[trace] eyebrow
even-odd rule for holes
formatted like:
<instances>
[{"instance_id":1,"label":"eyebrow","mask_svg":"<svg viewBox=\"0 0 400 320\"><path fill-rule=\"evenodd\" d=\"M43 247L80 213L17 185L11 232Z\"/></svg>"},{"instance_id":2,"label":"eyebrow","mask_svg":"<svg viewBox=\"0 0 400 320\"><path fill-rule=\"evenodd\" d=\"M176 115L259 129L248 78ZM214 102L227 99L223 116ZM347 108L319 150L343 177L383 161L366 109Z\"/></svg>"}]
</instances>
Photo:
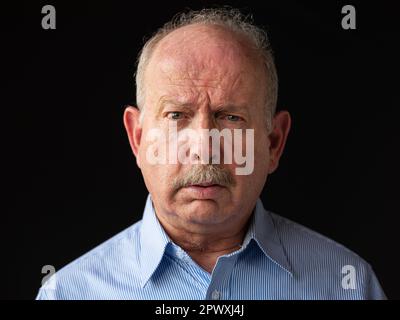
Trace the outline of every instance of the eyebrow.
<instances>
[{"instance_id":1,"label":"eyebrow","mask_svg":"<svg viewBox=\"0 0 400 320\"><path fill-rule=\"evenodd\" d=\"M156 115L158 117L160 116L165 106L165 105L170 104L178 107L189 108L191 107L189 106L193 106L193 104L189 102L181 102L174 100L166 99L163 97L161 97L158 104L159 105L157 110Z\"/></svg>"},{"instance_id":2,"label":"eyebrow","mask_svg":"<svg viewBox=\"0 0 400 320\"><path fill-rule=\"evenodd\" d=\"M159 106L156 113L156 115L158 118L161 114L166 105L170 104L184 109L191 109L192 106L193 108L193 103L189 101L185 102L181 102L176 100L166 99L162 96L159 101ZM249 111L247 106L240 106L232 104L229 104L225 105L217 106L215 112L217 113L222 111L231 112L237 112L249 116Z\"/></svg>"},{"instance_id":3,"label":"eyebrow","mask_svg":"<svg viewBox=\"0 0 400 320\"><path fill-rule=\"evenodd\" d=\"M248 107L246 106L240 106L231 104L227 104L227 105L220 106L216 112L225 111L232 112L245 113L246 115L250 112L248 112Z\"/></svg>"}]
</instances>

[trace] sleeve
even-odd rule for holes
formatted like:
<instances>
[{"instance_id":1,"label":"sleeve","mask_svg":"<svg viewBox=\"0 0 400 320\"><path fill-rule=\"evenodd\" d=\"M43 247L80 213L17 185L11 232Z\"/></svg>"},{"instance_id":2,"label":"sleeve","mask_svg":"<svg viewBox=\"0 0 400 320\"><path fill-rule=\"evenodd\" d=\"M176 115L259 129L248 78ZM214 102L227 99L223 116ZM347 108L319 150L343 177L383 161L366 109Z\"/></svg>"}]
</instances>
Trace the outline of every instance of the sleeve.
<instances>
[{"instance_id":1,"label":"sleeve","mask_svg":"<svg viewBox=\"0 0 400 320\"><path fill-rule=\"evenodd\" d=\"M386 300L387 298L371 266L369 264L368 267L369 272L367 285L366 290L366 299L371 300Z\"/></svg>"},{"instance_id":2,"label":"sleeve","mask_svg":"<svg viewBox=\"0 0 400 320\"><path fill-rule=\"evenodd\" d=\"M54 300L50 298L46 292L46 290L42 288L40 288L38 293L35 299L36 300Z\"/></svg>"}]
</instances>

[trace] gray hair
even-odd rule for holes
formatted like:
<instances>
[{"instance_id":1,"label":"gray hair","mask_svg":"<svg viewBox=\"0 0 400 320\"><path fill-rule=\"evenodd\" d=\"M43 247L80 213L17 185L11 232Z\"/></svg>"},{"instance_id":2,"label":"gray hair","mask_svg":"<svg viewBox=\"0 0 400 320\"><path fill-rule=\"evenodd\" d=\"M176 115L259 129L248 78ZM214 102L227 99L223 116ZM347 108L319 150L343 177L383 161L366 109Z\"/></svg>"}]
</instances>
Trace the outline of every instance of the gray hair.
<instances>
[{"instance_id":1,"label":"gray hair","mask_svg":"<svg viewBox=\"0 0 400 320\"><path fill-rule=\"evenodd\" d=\"M144 76L145 70L158 43L166 36L175 30L185 26L196 24L211 25L221 26L234 33L245 37L253 48L260 54L267 77L267 92L266 103L267 127L270 128L271 121L276 109L278 90L278 79L272 51L266 32L258 26L254 25L252 17L243 15L238 9L228 8L208 8L197 11L191 11L187 13L179 13L162 27L146 42L138 56L136 76L136 99L137 105L141 111L140 120L143 121L145 98L145 85Z\"/></svg>"}]
</instances>

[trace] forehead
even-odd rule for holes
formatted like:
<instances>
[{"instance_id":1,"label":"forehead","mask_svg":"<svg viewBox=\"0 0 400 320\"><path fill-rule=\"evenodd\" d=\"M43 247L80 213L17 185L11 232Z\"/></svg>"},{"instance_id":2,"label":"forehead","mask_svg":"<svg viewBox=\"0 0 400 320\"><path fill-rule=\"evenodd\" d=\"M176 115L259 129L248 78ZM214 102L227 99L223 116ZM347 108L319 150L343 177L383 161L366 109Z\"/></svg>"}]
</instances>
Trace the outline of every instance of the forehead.
<instances>
[{"instance_id":1,"label":"forehead","mask_svg":"<svg viewBox=\"0 0 400 320\"><path fill-rule=\"evenodd\" d=\"M211 100L237 99L247 100L259 95L259 87L260 81L264 81L260 59L250 47L246 39L241 38L220 27L213 26L191 25L174 31L161 40L155 49L146 70L146 87L150 95L168 95L182 97L186 96L190 97L201 94L207 94Z\"/></svg>"}]
</instances>

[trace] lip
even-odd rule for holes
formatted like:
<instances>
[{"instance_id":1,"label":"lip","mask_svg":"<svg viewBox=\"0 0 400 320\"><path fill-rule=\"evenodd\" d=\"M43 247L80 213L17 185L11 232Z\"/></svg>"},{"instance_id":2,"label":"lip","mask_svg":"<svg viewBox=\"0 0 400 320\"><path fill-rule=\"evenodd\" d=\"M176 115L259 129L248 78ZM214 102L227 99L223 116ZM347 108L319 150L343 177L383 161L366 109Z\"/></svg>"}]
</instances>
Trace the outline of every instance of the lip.
<instances>
[{"instance_id":1,"label":"lip","mask_svg":"<svg viewBox=\"0 0 400 320\"><path fill-rule=\"evenodd\" d=\"M218 184L206 182L203 182L203 183L191 185L192 186L208 187L211 186L219 186Z\"/></svg>"},{"instance_id":2,"label":"lip","mask_svg":"<svg viewBox=\"0 0 400 320\"><path fill-rule=\"evenodd\" d=\"M202 184L191 185L187 187L183 188L187 191L192 194L195 198L203 200L212 199L214 199L218 197L223 190L225 188L222 186L217 184L207 183L200 183Z\"/></svg>"}]
</instances>

